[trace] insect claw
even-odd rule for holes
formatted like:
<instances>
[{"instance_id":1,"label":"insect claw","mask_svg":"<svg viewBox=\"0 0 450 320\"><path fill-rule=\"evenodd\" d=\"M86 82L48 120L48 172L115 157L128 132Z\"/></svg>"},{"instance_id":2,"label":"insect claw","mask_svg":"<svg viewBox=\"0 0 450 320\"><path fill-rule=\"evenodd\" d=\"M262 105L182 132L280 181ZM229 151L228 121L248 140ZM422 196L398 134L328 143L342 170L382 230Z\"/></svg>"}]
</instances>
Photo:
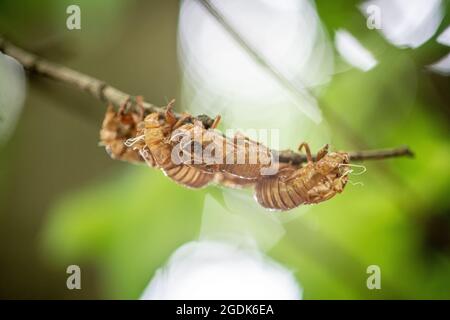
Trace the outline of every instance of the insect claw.
<instances>
[{"instance_id":1,"label":"insect claw","mask_svg":"<svg viewBox=\"0 0 450 320\"><path fill-rule=\"evenodd\" d=\"M329 145L327 144L325 144L324 147L321 148L318 152L316 157L316 161L318 161L324 157L328 153Z\"/></svg>"},{"instance_id":2,"label":"insect claw","mask_svg":"<svg viewBox=\"0 0 450 320\"><path fill-rule=\"evenodd\" d=\"M129 95L126 100L120 105L118 110L118 114L122 115L123 114L126 112L131 98Z\"/></svg>"},{"instance_id":3,"label":"insect claw","mask_svg":"<svg viewBox=\"0 0 450 320\"><path fill-rule=\"evenodd\" d=\"M175 115L172 110L173 106L175 102L175 99L172 99L168 104L166 108L165 114L166 120L171 126L175 125L177 122L176 116Z\"/></svg>"},{"instance_id":4,"label":"insect claw","mask_svg":"<svg viewBox=\"0 0 450 320\"><path fill-rule=\"evenodd\" d=\"M301 143L298 149L300 151L304 148L305 150L308 163L312 163L313 161L313 160L310 149L308 143L304 142L302 143Z\"/></svg>"},{"instance_id":5,"label":"insect claw","mask_svg":"<svg viewBox=\"0 0 450 320\"><path fill-rule=\"evenodd\" d=\"M139 116L139 118L142 119L144 118L145 109L144 106L144 100L143 96L139 95L135 97L137 109Z\"/></svg>"},{"instance_id":6,"label":"insect claw","mask_svg":"<svg viewBox=\"0 0 450 320\"><path fill-rule=\"evenodd\" d=\"M212 129L215 129L219 124L221 120L221 116L219 115L217 115L213 122L211 126Z\"/></svg>"}]
</instances>

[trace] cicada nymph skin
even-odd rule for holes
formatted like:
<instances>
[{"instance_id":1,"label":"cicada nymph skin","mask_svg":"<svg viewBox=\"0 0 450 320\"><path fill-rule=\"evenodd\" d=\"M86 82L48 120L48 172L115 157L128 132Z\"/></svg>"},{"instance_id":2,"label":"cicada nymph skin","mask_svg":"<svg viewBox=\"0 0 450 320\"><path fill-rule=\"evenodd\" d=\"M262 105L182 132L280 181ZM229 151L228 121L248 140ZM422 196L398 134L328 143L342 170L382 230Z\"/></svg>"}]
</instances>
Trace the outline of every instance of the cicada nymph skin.
<instances>
[{"instance_id":1,"label":"cicada nymph skin","mask_svg":"<svg viewBox=\"0 0 450 320\"><path fill-rule=\"evenodd\" d=\"M128 101L120 107L118 111L115 111L112 105L108 106L102 125L100 132L100 145L104 146L111 158L134 163L138 163L143 162L143 160L139 153L135 150L126 146L125 142L136 135L138 130L138 126L142 121L144 117L143 109L142 112L133 111L125 112L125 107Z\"/></svg>"},{"instance_id":2,"label":"cicada nymph skin","mask_svg":"<svg viewBox=\"0 0 450 320\"><path fill-rule=\"evenodd\" d=\"M143 140L145 143L144 149L139 152L144 156L150 165L159 167L169 178L182 185L193 188L200 188L206 186L213 180L214 176L212 173L204 172L203 170L180 163L174 163L172 160L172 150L173 146L170 142L170 138L173 131L178 127L184 123L182 122L190 116L186 115L177 121L171 110L173 102L168 105L166 112L157 112L149 114L144 120L143 125Z\"/></svg>"},{"instance_id":3,"label":"cicada nymph skin","mask_svg":"<svg viewBox=\"0 0 450 320\"><path fill-rule=\"evenodd\" d=\"M315 162L312 158L307 144L302 144L301 147L305 147L307 154L308 162L300 168L290 167L283 168L275 175L262 178L258 180L255 186L255 198L260 205L266 208L274 210L289 210L304 204L314 204L328 200L338 193L342 192L348 180L348 169L349 157L347 153L341 152L337 152L327 153L327 146L319 152Z\"/></svg>"},{"instance_id":4,"label":"cicada nymph skin","mask_svg":"<svg viewBox=\"0 0 450 320\"><path fill-rule=\"evenodd\" d=\"M208 129L199 121L194 120L187 113L177 119L171 109L174 101L168 104L166 111L147 114L142 106L138 111L124 111L127 102L116 111L109 105L100 133L101 144L105 146L112 158L137 163L146 162L149 166L161 169L169 178L186 187L200 188L212 183L227 187L235 188L254 187L256 200L261 206L273 210L289 210L304 204L313 204L328 200L338 193L342 192L348 180L349 154L342 152L328 153L328 147L321 149L314 160L307 144L303 143L299 149L306 148L307 163L303 166L286 163L280 163L274 158L271 150L262 144L237 133L232 139L215 130L220 119L219 116ZM277 169L269 174L266 169Z\"/></svg>"},{"instance_id":5,"label":"cicada nymph skin","mask_svg":"<svg viewBox=\"0 0 450 320\"><path fill-rule=\"evenodd\" d=\"M264 176L264 169L268 168L273 164L275 160L270 149L260 143L250 139L239 133L233 137L232 142L234 148L225 150L224 162L220 167L220 171L245 179L256 180Z\"/></svg>"},{"instance_id":6,"label":"cicada nymph skin","mask_svg":"<svg viewBox=\"0 0 450 320\"><path fill-rule=\"evenodd\" d=\"M264 174L264 169L271 167L275 162L270 149L259 143L252 140L241 134L237 134L232 138L228 138L216 130L215 131L216 121L211 128L205 129L201 122L197 122L185 124L175 131L171 139L172 143L188 156L184 158L184 163L195 167L207 172L223 173L216 180L225 184L233 186L244 185L251 185Z\"/></svg>"}]
</instances>

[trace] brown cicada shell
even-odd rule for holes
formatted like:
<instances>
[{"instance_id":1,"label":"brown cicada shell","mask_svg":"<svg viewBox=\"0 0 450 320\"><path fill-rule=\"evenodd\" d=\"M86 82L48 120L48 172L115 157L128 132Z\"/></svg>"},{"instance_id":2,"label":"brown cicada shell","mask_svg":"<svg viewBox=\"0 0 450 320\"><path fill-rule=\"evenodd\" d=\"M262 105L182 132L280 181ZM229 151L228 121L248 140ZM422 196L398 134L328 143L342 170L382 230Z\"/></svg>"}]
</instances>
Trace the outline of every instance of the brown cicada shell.
<instances>
[{"instance_id":1,"label":"brown cicada shell","mask_svg":"<svg viewBox=\"0 0 450 320\"><path fill-rule=\"evenodd\" d=\"M233 137L232 142L233 146L231 150L225 149L224 163L220 167L220 171L243 179L255 180L260 178L263 174L264 169L272 165L274 161L271 150L262 144L252 140L239 133ZM231 145L227 142L227 146ZM232 161L228 161L231 157Z\"/></svg>"},{"instance_id":2,"label":"brown cicada shell","mask_svg":"<svg viewBox=\"0 0 450 320\"><path fill-rule=\"evenodd\" d=\"M123 143L137 134L137 128L139 123L143 120L144 114L143 112L137 112L131 111L126 113L125 108L128 101L120 107L118 111L115 111L112 105L108 106L102 125L100 132L100 145L105 146L106 151L113 159L117 159L134 163L143 162L143 160L137 151L128 147Z\"/></svg>"},{"instance_id":3,"label":"brown cicada shell","mask_svg":"<svg viewBox=\"0 0 450 320\"><path fill-rule=\"evenodd\" d=\"M137 148L141 154L150 166L157 166L171 179L185 186L193 188L200 188L205 186L213 180L214 175L194 167L188 166L182 163L174 163L172 160L172 150L173 146L170 142L170 138L173 131L184 123L190 116L185 114L181 119L177 120L171 110L174 100L168 106L166 112L157 112L149 114L144 120L143 125L140 132L143 132L141 141L137 141Z\"/></svg>"},{"instance_id":4,"label":"brown cicada shell","mask_svg":"<svg viewBox=\"0 0 450 320\"><path fill-rule=\"evenodd\" d=\"M305 143L300 146L306 149L308 161L302 168L289 167L283 168L275 175L262 178L257 181L255 188L255 195L258 202L263 207L274 210L289 210L304 204L313 204L328 200L338 193L342 192L348 180L348 169L349 157L347 153L339 152L328 153L327 146L319 152L315 161L313 161L308 145Z\"/></svg>"},{"instance_id":5,"label":"brown cicada shell","mask_svg":"<svg viewBox=\"0 0 450 320\"><path fill-rule=\"evenodd\" d=\"M108 107L100 134L101 143L105 146L112 158L133 162L146 162L149 166L161 169L168 177L184 186L195 188L201 188L213 182L222 186L234 188L255 187L255 198L261 206L273 210L289 210L304 204L313 204L328 200L338 193L342 192L348 180L349 168L349 157L347 153L339 152L328 153L328 147L322 148L313 161L308 145L304 142L299 149L306 148L307 164L298 167L288 163L280 163L273 156L269 148L240 134L228 138L215 129L220 119L218 116L210 128L205 128L202 122L193 120L187 113L177 119L171 109L175 101L171 101L164 112L154 112L145 116L143 106L140 112L130 111L126 114L124 105L116 113L112 107ZM277 169L272 173L262 172L269 167Z\"/></svg>"},{"instance_id":6,"label":"brown cicada shell","mask_svg":"<svg viewBox=\"0 0 450 320\"><path fill-rule=\"evenodd\" d=\"M183 161L186 164L200 169L206 172L217 173L222 173L218 180L226 184L237 186L251 184L261 177L263 171L274 163L274 160L270 149L261 144L250 139L240 134L235 135L232 139L226 137L215 129L218 121L215 121L211 128L206 129L201 122L197 121L192 124L191 122L181 126L173 135L171 139L172 144L188 155Z\"/></svg>"}]
</instances>

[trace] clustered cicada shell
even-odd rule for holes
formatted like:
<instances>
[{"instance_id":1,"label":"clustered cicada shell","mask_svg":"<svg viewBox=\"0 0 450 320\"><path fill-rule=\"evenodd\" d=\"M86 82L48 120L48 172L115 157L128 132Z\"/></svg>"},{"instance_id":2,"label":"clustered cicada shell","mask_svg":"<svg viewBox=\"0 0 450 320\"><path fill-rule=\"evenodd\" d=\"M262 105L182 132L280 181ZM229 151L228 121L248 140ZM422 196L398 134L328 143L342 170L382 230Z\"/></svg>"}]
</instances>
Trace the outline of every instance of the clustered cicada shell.
<instances>
[{"instance_id":1,"label":"clustered cicada shell","mask_svg":"<svg viewBox=\"0 0 450 320\"><path fill-rule=\"evenodd\" d=\"M147 114L142 106L136 111L127 111L123 105L116 113L111 106L107 110L100 134L101 145L104 145L112 158L137 163L146 163L151 167L158 168L172 180L187 187L200 188L212 183L233 188L254 187L256 200L262 207L273 210L289 210L304 204L318 203L329 199L338 193L342 192L348 180L349 155L344 152L328 152L328 146L323 147L313 160L308 144L303 143L298 150L305 149L308 162L302 165L295 165L288 163L280 163L269 148L239 133L230 139L216 129L221 117L217 117L211 127L205 129L204 124L186 113L177 119L172 110L174 101L171 101L164 112L152 112ZM138 107L142 100L138 100Z\"/></svg>"},{"instance_id":2,"label":"clustered cicada shell","mask_svg":"<svg viewBox=\"0 0 450 320\"><path fill-rule=\"evenodd\" d=\"M313 204L325 201L342 192L348 180L349 171L347 166L349 162L349 157L347 153L341 152L336 152L328 153L328 146L325 146L318 154L315 161L312 158L308 145L304 142L299 148L305 147L306 151L308 162L300 168L290 166L280 169L276 175L262 177L256 184L255 189L255 195L259 204L268 209L281 210L287 210L292 209L302 204Z\"/></svg>"},{"instance_id":3,"label":"clustered cicada shell","mask_svg":"<svg viewBox=\"0 0 450 320\"><path fill-rule=\"evenodd\" d=\"M105 146L106 151L111 157L111 158L135 163L143 161L138 152L125 146L125 141L135 136L138 130L137 126L142 121L144 116L143 113L129 112L125 113L126 103L120 107L118 111L115 111L112 105L108 106L102 125L100 132L100 145Z\"/></svg>"}]
</instances>

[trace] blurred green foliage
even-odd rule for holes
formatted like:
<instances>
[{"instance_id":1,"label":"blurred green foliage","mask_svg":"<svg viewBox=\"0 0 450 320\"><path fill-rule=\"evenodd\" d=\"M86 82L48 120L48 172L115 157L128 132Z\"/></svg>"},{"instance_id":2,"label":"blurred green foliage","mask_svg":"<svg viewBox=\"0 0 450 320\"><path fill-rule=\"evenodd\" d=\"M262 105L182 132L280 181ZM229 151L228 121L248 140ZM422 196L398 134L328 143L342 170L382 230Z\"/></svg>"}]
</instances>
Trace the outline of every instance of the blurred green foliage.
<instances>
[{"instance_id":1,"label":"blurred green foliage","mask_svg":"<svg viewBox=\"0 0 450 320\"><path fill-rule=\"evenodd\" d=\"M363 298L450 298L450 191L449 78L426 72L423 66L445 50L435 43L427 43L419 51L391 48L374 30L357 33L362 42L374 48L380 63L373 71L365 73L355 70L336 75L320 99L332 134L332 143L340 149L377 148L408 144L416 154L415 159L399 159L365 163L368 173L351 179L364 185L349 185L344 193L322 204L317 205L285 224L286 235L268 254L294 271L307 299L330 298L340 299ZM196 191L180 187L155 170L110 161L101 149L95 147L102 110L92 111L99 103L52 83L36 90L32 83L23 118L9 144L2 147L0 157L0 237L1 243L0 292L2 297L137 298L154 273L178 246L198 237L204 196L208 192L218 193L216 188ZM63 27L66 2L0 1L0 30L23 43L40 43L32 39L56 39L77 56L60 61L109 81L131 93L142 93L152 102L161 104L177 91L176 38L176 19L178 7L176 2L82 1L83 15L88 20L81 33L67 34ZM362 20L355 6L318 1L319 13L330 33L341 24L354 32ZM87 273L82 292L68 292L65 288L65 266L78 263ZM382 272L382 290L368 291L366 268L372 264L380 265ZM55 91L62 91L60 98Z\"/></svg>"},{"instance_id":2,"label":"blurred green foliage","mask_svg":"<svg viewBox=\"0 0 450 320\"><path fill-rule=\"evenodd\" d=\"M70 196L53 209L45 238L46 247L52 249L55 258L66 263L88 259L102 266L100 278L104 280L104 296L111 298L137 298L149 281L153 271L164 263L170 253L185 242L195 238L200 226L203 201L203 194L194 190L188 190L169 181L161 172L153 171L140 167L125 172L120 175L114 174L109 182L93 186Z\"/></svg>"}]
</instances>

